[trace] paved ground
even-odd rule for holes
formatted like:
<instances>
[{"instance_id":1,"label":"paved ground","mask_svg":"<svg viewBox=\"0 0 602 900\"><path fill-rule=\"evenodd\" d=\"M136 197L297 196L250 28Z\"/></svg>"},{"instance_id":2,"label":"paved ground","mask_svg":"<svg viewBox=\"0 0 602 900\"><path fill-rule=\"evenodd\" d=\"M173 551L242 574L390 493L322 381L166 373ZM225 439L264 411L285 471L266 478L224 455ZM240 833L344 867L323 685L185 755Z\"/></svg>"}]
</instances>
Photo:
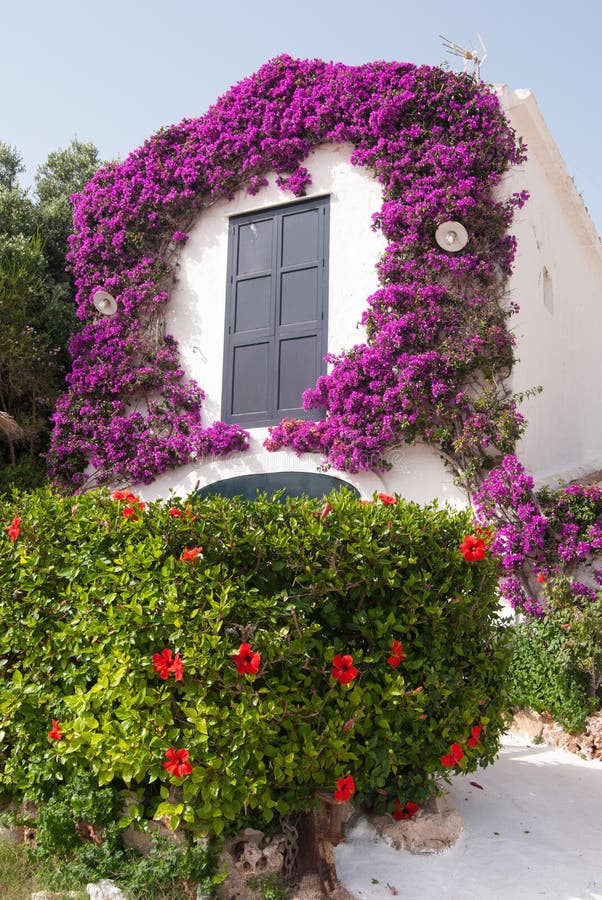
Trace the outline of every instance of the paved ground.
<instances>
[{"instance_id":1,"label":"paved ground","mask_svg":"<svg viewBox=\"0 0 602 900\"><path fill-rule=\"evenodd\" d=\"M338 879L357 898L390 898L394 896L407 900L602 900L602 762L585 760L561 750L518 743L509 736L494 766L455 780L451 791L464 822L464 832L453 849L434 856L416 856L390 848L378 838L364 820L349 835L349 841L335 849ZM471 786L469 782L476 781L483 789Z\"/></svg>"}]
</instances>

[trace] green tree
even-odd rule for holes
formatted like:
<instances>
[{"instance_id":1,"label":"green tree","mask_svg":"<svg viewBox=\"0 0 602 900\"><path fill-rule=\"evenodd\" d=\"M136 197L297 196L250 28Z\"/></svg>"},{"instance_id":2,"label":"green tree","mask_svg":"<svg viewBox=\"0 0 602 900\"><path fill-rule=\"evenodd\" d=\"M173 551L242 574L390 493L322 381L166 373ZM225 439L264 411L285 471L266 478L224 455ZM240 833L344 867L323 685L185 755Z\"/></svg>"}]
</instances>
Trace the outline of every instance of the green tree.
<instances>
[{"instance_id":1,"label":"green tree","mask_svg":"<svg viewBox=\"0 0 602 900\"><path fill-rule=\"evenodd\" d=\"M0 141L0 415L0 491L11 481L25 487L39 482L43 464L41 456L46 450L48 438L48 419L69 366L68 341L77 324L74 312L72 279L64 267L72 221L71 196L81 190L100 165L97 149L91 144L73 140L68 148L52 153L36 172L34 198L18 183L24 167L18 150Z\"/></svg>"},{"instance_id":2,"label":"green tree","mask_svg":"<svg viewBox=\"0 0 602 900\"><path fill-rule=\"evenodd\" d=\"M73 207L70 198L82 190L102 163L94 144L73 139L67 148L50 153L45 163L38 167L35 177L36 217L39 232L43 237L47 269L52 281L51 288L45 297L43 329L59 352L58 360L65 373L70 365L67 349L69 337L77 328L73 299L74 293L72 280L66 269L65 257L68 250L68 238L72 230Z\"/></svg>"},{"instance_id":3,"label":"green tree","mask_svg":"<svg viewBox=\"0 0 602 900\"><path fill-rule=\"evenodd\" d=\"M28 196L27 191L20 186L18 178L24 171L22 160L16 148L0 141L0 235L14 236L20 234L30 236L36 231L36 215L34 203Z\"/></svg>"},{"instance_id":4,"label":"green tree","mask_svg":"<svg viewBox=\"0 0 602 900\"><path fill-rule=\"evenodd\" d=\"M45 163L38 167L35 177L35 190L38 224L44 236L44 241L49 270L57 282L67 281L65 270L65 255L68 248L68 239L72 226L72 206L70 198L81 190L101 165L101 161L96 147L91 143L73 139L67 148L50 153Z\"/></svg>"}]
</instances>

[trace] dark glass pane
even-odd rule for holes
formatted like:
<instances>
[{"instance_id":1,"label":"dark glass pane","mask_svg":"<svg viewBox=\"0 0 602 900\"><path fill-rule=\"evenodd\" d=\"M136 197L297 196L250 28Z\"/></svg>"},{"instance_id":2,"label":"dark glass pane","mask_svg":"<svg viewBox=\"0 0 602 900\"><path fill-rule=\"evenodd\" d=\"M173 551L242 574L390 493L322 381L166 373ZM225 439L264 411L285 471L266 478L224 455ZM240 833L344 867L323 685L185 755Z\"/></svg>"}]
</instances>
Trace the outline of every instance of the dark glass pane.
<instances>
[{"instance_id":1,"label":"dark glass pane","mask_svg":"<svg viewBox=\"0 0 602 900\"><path fill-rule=\"evenodd\" d=\"M309 336L288 339L280 342L278 409L282 411L302 408L302 393L315 382L317 361L317 338L314 334Z\"/></svg>"},{"instance_id":2,"label":"dark glass pane","mask_svg":"<svg viewBox=\"0 0 602 900\"><path fill-rule=\"evenodd\" d=\"M245 332L270 327L270 304L271 276L262 277L239 281L235 284L236 296L236 303L234 329L236 333Z\"/></svg>"},{"instance_id":3,"label":"dark glass pane","mask_svg":"<svg viewBox=\"0 0 602 900\"><path fill-rule=\"evenodd\" d=\"M321 211L316 209L309 210L283 216L282 255L282 266L288 266L300 264L317 260L318 254L319 215Z\"/></svg>"},{"instance_id":4,"label":"dark glass pane","mask_svg":"<svg viewBox=\"0 0 602 900\"><path fill-rule=\"evenodd\" d=\"M238 262L237 275L243 275L271 269L272 261L272 242L273 220L269 219L262 221L240 225L238 240Z\"/></svg>"},{"instance_id":5,"label":"dark glass pane","mask_svg":"<svg viewBox=\"0 0 602 900\"><path fill-rule=\"evenodd\" d=\"M232 414L237 415L253 413L266 413L268 404L269 343L234 347L232 391Z\"/></svg>"},{"instance_id":6,"label":"dark glass pane","mask_svg":"<svg viewBox=\"0 0 602 900\"><path fill-rule=\"evenodd\" d=\"M318 289L318 270L315 266L311 268L282 273L281 279L280 324L287 325L313 322L317 321Z\"/></svg>"},{"instance_id":7,"label":"dark glass pane","mask_svg":"<svg viewBox=\"0 0 602 900\"><path fill-rule=\"evenodd\" d=\"M356 497L360 496L359 491L351 484L341 479L332 476L308 472L272 472L235 476L212 483L197 490L191 495L191 499L202 499L215 496L222 496L230 498L239 497L248 501L256 501L258 493L265 493L269 496L280 491L279 501L284 503L287 496L297 497L304 496L320 499L334 490L346 489Z\"/></svg>"}]
</instances>

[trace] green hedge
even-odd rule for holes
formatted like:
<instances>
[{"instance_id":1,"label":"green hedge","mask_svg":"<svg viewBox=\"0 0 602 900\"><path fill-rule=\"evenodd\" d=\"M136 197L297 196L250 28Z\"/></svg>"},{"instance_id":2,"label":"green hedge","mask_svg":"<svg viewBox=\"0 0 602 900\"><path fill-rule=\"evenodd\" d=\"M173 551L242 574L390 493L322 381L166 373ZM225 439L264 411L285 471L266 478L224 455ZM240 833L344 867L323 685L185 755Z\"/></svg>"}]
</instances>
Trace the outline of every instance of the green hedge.
<instances>
[{"instance_id":1,"label":"green hedge","mask_svg":"<svg viewBox=\"0 0 602 900\"><path fill-rule=\"evenodd\" d=\"M306 807L316 789L334 791L338 779L352 775L360 804L379 810L392 810L396 801L422 801L435 790L434 777L455 771L441 762L455 742L465 753L456 768L468 771L494 760L505 709L503 686L508 654L497 620L496 568L491 558L468 564L458 547L473 526L469 514L400 502L362 504L346 492L331 495L329 506L307 499L240 501L212 497L170 514L169 503L154 503L143 509L98 491L67 499L44 490L19 498L0 500L0 521L9 526L16 515L22 519L14 541L4 529L0 537L0 660L1 782L5 795L50 795L55 784L88 772L99 784L136 791L137 802L130 804L130 820L166 816L198 833L218 834L239 824L246 814L267 823L275 816ZM152 657L168 647L184 664L183 680L159 677ZM188 750L192 773L174 778L163 768L168 748ZM239 674L233 659L244 642L261 656L258 674ZM334 656L350 654L359 674L345 685L331 676ZM396 668L387 662L394 641L402 642L405 657ZM186 562L183 551L202 547L202 555ZM467 745L476 725L483 726L477 741ZM48 736L56 719L61 739Z\"/></svg>"},{"instance_id":2,"label":"green hedge","mask_svg":"<svg viewBox=\"0 0 602 900\"><path fill-rule=\"evenodd\" d=\"M515 707L528 707L539 713L547 712L567 730L576 733L584 730L586 717L602 709L602 595L599 590L595 599L572 594L569 580L559 577L547 582L549 606L542 619L535 619L516 625L513 631L508 687L508 702Z\"/></svg>"}]
</instances>

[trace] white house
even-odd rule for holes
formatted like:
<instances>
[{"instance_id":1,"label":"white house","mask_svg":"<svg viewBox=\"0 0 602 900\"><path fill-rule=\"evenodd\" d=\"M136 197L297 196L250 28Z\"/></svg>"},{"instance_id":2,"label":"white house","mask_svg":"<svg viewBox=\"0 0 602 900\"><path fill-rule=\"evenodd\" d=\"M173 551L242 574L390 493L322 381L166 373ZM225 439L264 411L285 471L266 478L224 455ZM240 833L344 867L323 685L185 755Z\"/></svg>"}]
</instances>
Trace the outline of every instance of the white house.
<instances>
[{"instance_id":1,"label":"white house","mask_svg":"<svg viewBox=\"0 0 602 900\"><path fill-rule=\"evenodd\" d=\"M540 483L579 478L602 468L602 359L597 341L602 327L602 244L593 223L531 93L525 90L510 91L505 87L500 90L501 102L513 127L528 146L528 161L510 174L506 183L509 190L526 188L531 195L528 204L517 214L513 228L519 244L510 288L521 309L515 321L520 361L513 372L513 386L518 392L540 384L543 393L525 401L524 412L530 424L519 448L519 457Z\"/></svg>"},{"instance_id":2,"label":"white house","mask_svg":"<svg viewBox=\"0 0 602 900\"><path fill-rule=\"evenodd\" d=\"M602 332L602 243L530 91L500 88L499 97L511 124L528 146L528 161L511 172L503 185L507 193L527 189L531 199L517 215L512 230L519 244L510 290L511 298L520 305L520 313L511 321L518 337L518 362L511 377L513 390L522 392L541 384L543 393L526 399L522 410L530 422L518 455L540 483L577 477L602 467L602 432L599 336ZM315 221L324 199L331 226L326 237L318 235L318 241L327 240L327 344L320 349L319 335L299 340L309 353L337 352L363 340L359 322L367 296L378 287L375 265L387 242L371 228L371 215L380 203L381 189L366 170L350 165L350 145L323 145L305 161L313 179L305 201L286 201L273 178L253 197L241 189L232 201L220 201L203 213L191 230L180 258L177 283L169 307L166 330L178 340L186 375L195 379L206 391L205 411L209 421L225 418L224 356L229 344L224 342L229 264L229 235L235 225L256 242L263 212L274 210L283 217L282 228L296 228L302 218ZM195 488L237 475L289 471L316 472L320 459L311 453L298 457L291 449L269 453L262 447L268 428L240 419L252 434L250 452L202 462L163 474L141 491L148 500L174 493L185 497ZM466 499L435 450L425 446L402 446L390 454L392 469L384 474L332 472L367 496L379 490L425 503L435 498L462 505ZM251 392L256 388L252 375L247 379L244 368L236 391ZM317 276L295 268L291 281Z\"/></svg>"}]
</instances>

